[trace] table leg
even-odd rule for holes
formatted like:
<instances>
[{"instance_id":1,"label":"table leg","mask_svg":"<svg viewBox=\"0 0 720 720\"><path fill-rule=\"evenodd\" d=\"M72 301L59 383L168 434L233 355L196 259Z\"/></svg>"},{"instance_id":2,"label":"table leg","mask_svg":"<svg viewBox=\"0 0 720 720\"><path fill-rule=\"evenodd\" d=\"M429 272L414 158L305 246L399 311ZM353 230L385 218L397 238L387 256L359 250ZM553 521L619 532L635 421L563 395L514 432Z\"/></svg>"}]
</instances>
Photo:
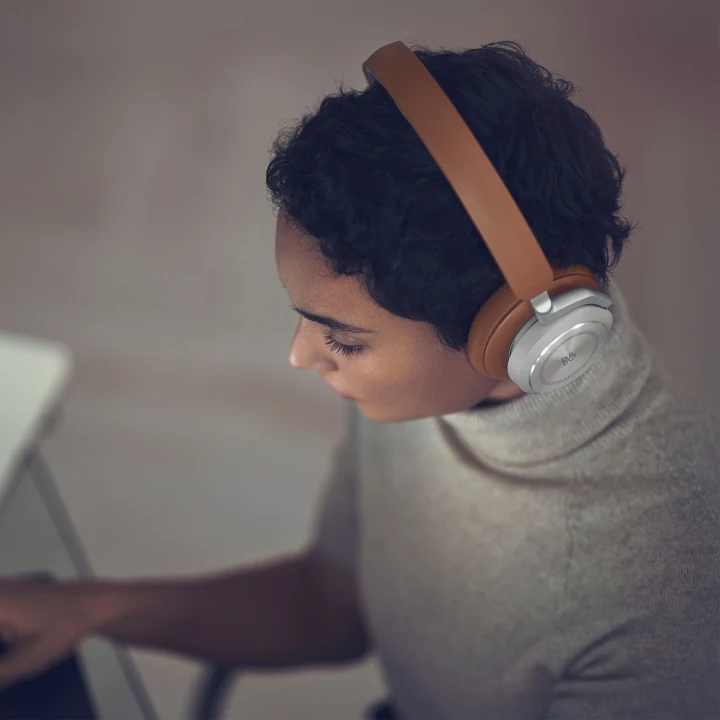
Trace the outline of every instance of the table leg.
<instances>
[{"instance_id":1,"label":"table leg","mask_svg":"<svg viewBox=\"0 0 720 720\"><path fill-rule=\"evenodd\" d=\"M79 576L85 578L93 578L94 574L90 561L60 494L49 467L37 449L29 452L21 472L27 472L35 484L38 493L41 497L70 558ZM146 719L151 720L160 720L135 667L125 652L120 648L112 646L128 684L132 689Z\"/></svg>"}]
</instances>

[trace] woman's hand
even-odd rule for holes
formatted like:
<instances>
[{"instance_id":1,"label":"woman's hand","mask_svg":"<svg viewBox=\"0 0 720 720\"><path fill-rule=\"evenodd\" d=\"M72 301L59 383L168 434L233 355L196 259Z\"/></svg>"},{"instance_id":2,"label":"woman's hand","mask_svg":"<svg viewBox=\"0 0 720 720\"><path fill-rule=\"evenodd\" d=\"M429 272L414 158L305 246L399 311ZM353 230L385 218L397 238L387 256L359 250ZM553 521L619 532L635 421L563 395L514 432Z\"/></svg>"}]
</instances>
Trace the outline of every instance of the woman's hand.
<instances>
[{"instance_id":1,"label":"woman's hand","mask_svg":"<svg viewBox=\"0 0 720 720\"><path fill-rule=\"evenodd\" d=\"M25 678L41 673L70 654L79 643L104 623L109 611L100 594L96 593L92 582L61 582L45 579L20 579L0 578L0 639L5 646L0 658L0 689Z\"/></svg>"}]
</instances>

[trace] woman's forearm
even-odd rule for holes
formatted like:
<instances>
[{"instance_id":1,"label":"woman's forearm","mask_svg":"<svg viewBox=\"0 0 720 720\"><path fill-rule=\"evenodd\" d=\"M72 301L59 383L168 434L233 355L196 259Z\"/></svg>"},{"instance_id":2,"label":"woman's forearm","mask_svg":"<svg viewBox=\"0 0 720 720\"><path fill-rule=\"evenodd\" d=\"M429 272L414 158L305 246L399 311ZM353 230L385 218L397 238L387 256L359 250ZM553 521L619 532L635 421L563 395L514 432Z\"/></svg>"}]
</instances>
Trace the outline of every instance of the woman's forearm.
<instances>
[{"instance_id":1,"label":"woman's forearm","mask_svg":"<svg viewBox=\"0 0 720 720\"><path fill-rule=\"evenodd\" d=\"M178 653L212 662L247 668L286 668L305 665L335 663L356 659L365 651L364 640L357 631L358 622L347 623L349 632L338 631L338 623L331 623L332 633L323 612L328 602L320 596L322 590L306 556L298 555L232 573L188 580L132 581L105 581L89 584L86 591L91 595L98 621L96 634L127 644Z\"/></svg>"}]
</instances>

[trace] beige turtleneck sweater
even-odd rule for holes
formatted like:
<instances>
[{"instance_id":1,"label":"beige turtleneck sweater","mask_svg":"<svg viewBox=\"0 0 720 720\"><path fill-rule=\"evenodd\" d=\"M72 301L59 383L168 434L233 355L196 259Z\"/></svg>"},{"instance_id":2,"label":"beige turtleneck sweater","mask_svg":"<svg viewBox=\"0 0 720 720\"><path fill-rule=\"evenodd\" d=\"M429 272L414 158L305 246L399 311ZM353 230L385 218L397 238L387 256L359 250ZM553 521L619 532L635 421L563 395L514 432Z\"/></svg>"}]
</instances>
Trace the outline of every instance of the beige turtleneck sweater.
<instances>
[{"instance_id":1,"label":"beige turtleneck sweater","mask_svg":"<svg viewBox=\"0 0 720 720\"><path fill-rule=\"evenodd\" d=\"M348 441L341 446L318 522L317 543L329 562L354 570L361 603L394 702L403 720L550 720L712 720L720 717L720 477L718 420L678 392L658 370L649 346L631 319L617 283L610 283L615 323L601 359L577 381L551 394L526 396L501 405L406 423L374 424L352 409Z\"/></svg>"}]
</instances>

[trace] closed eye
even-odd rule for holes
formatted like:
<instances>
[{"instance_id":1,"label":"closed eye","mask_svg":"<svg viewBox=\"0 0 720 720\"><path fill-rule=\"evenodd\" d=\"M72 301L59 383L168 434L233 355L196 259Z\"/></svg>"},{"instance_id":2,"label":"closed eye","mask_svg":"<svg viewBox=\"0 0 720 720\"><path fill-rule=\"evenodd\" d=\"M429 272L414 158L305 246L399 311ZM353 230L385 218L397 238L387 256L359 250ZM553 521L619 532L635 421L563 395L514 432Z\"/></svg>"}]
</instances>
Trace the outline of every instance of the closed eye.
<instances>
[{"instance_id":1,"label":"closed eye","mask_svg":"<svg viewBox=\"0 0 720 720\"><path fill-rule=\"evenodd\" d=\"M327 331L325 335L325 343L332 351L342 356L350 356L359 354L365 347L361 345L348 345L340 342L333 337L330 331Z\"/></svg>"}]
</instances>

